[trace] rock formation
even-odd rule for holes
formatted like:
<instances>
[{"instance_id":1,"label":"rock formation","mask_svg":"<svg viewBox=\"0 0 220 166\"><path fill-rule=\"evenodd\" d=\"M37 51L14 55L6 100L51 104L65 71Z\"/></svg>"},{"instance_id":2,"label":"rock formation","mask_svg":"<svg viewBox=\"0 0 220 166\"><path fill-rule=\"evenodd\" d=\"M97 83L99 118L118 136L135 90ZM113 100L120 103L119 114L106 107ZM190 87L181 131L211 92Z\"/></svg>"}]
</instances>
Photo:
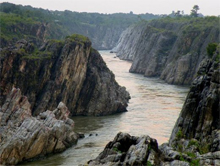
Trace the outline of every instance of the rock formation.
<instances>
[{"instance_id":1,"label":"rock formation","mask_svg":"<svg viewBox=\"0 0 220 166\"><path fill-rule=\"evenodd\" d=\"M143 22L129 28L123 32L117 46L113 50L113 52L117 52L117 56L121 59L134 61L133 62L129 72L145 74L143 76L154 77L159 77L167 82L171 84L190 85L194 79L199 68L201 62L208 57L206 52L206 48L209 43L215 42L219 43L219 28L217 24L218 18L216 17L208 17L206 18L183 18L179 19L165 18L148 22Z\"/></svg>"},{"instance_id":2,"label":"rock formation","mask_svg":"<svg viewBox=\"0 0 220 166\"><path fill-rule=\"evenodd\" d=\"M143 165L147 165L147 161L149 156L151 152L156 154L159 152L158 149L157 140L153 139L148 136L137 137L131 136L129 134L119 132L116 136L113 141L109 142L106 146L103 152L101 152L99 156L95 159L88 162L89 166L102 165L119 165L125 165L134 166L138 165L139 166ZM151 158L152 161L156 161L155 158Z\"/></svg>"},{"instance_id":3,"label":"rock formation","mask_svg":"<svg viewBox=\"0 0 220 166\"><path fill-rule=\"evenodd\" d=\"M135 137L125 133L119 133L112 142L109 142L102 153L95 159L88 162L89 165L113 165L117 166L126 165L144 165L167 166L191 166L189 165L198 166L208 166L213 165L217 166L220 165L220 66L219 59L220 55L218 51L214 56L212 60L207 60L202 64L192 85L189 92L184 105L177 121L175 125L168 144L167 142L158 147L156 140L151 138L148 136Z\"/></svg>"},{"instance_id":4,"label":"rock formation","mask_svg":"<svg viewBox=\"0 0 220 166\"><path fill-rule=\"evenodd\" d=\"M57 108L53 111L48 110L40 114L36 117L33 117L31 112L30 105L28 101L27 97L21 95L20 89L14 89L10 93L7 98L4 104L0 109L0 164L9 165L13 165L23 161L28 160L39 157L42 157L50 153L60 152L71 146L77 142L77 135L73 132L74 122L68 118L69 112L66 106L61 102L59 104Z\"/></svg>"},{"instance_id":5,"label":"rock formation","mask_svg":"<svg viewBox=\"0 0 220 166\"><path fill-rule=\"evenodd\" d=\"M127 103L130 97L125 88L119 86L115 80L114 75L108 68L98 52L92 49L89 39L80 35L72 35L64 41L51 40L46 43L38 50L33 44L23 40L17 42L16 47L11 47L1 50L0 59L0 105L4 102L7 94L8 94L12 87L18 87L30 101L32 110L34 115L37 115L47 109L54 110L60 101L66 104L72 115L104 115L126 111Z\"/></svg>"}]
</instances>

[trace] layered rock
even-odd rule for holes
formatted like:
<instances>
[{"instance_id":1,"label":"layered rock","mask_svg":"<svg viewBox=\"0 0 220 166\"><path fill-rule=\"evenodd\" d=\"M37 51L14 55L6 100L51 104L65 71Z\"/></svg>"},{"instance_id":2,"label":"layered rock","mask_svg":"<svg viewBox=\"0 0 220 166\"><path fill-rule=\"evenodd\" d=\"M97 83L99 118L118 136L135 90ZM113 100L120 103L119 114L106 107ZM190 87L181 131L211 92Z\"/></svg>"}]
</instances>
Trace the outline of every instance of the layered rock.
<instances>
[{"instance_id":1,"label":"layered rock","mask_svg":"<svg viewBox=\"0 0 220 166\"><path fill-rule=\"evenodd\" d=\"M119 132L116 136L113 141L109 142L106 146L103 152L101 152L99 156L95 159L88 162L88 166L99 165L113 165L117 166L122 165L127 165L131 166L140 165L147 165L148 159L149 157L154 164L158 164L156 160L156 156L159 151L158 150L157 140L151 138L148 136L144 136L140 137L130 136L129 134ZM152 154L151 158L150 155L150 154Z\"/></svg>"},{"instance_id":2,"label":"layered rock","mask_svg":"<svg viewBox=\"0 0 220 166\"><path fill-rule=\"evenodd\" d=\"M53 111L46 110L37 117L33 117L30 109L31 105L28 101L27 97L21 95L20 89L14 89L10 93L7 98L4 104L0 109L0 164L9 165L13 165L23 161L28 160L39 157L42 157L50 153L60 152L71 146L77 142L77 135L73 132L74 122L68 118L69 112L66 106L61 102L59 104L57 108Z\"/></svg>"},{"instance_id":3,"label":"layered rock","mask_svg":"<svg viewBox=\"0 0 220 166\"><path fill-rule=\"evenodd\" d=\"M208 60L204 62L200 69L199 69L197 78L194 81L178 119L175 125L169 141L170 146L174 146L179 148L187 152L191 151L198 152L197 158L200 160L200 165L220 165L220 67L219 60L216 59L215 61Z\"/></svg>"},{"instance_id":4,"label":"layered rock","mask_svg":"<svg viewBox=\"0 0 220 166\"><path fill-rule=\"evenodd\" d=\"M197 165L201 166L220 165L220 90L220 66L219 59L220 55L218 51L214 56L212 60L208 60L203 63L199 69L198 74L191 87L181 112L172 132L169 142L158 147L156 140L149 137L150 136L135 137L125 133L120 133L115 137L114 141L108 143L103 152L95 159L88 162L89 165L144 165L169 166L182 166Z\"/></svg>"},{"instance_id":5,"label":"layered rock","mask_svg":"<svg viewBox=\"0 0 220 166\"><path fill-rule=\"evenodd\" d=\"M124 88L119 86L115 80L114 75L106 66L99 53L92 48L89 39L83 36L77 35L69 36L65 41L59 41L51 40L44 44L39 50L31 43L24 41L18 42L16 47L4 49L1 51L0 62L0 82L1 92L0 90L1 103L3 103L7 95L12 87L19 87L28 98L31 104L34 115L37 115L43 111L48 109L51 110L55 109L59 102L62 101L67 105L72 115L104 115L126 111L127 103L130 97Z\"/></svg>"},{"instance_id":6,"label":"layered rock","mask_svg":"<svg viewBox=\"0 0 220 166\"><path fill-rule=\"evenodd\" d=\"M193 19L187 18L177 19L165 18L149 22L143 22L129 28L122 33L118 45L113 50L113 52L117 52L117 56L121 59L133 61L130 71L131 72L144 74L144 76L155 77L159 77L167 82L171 84L190 85L195 77L201 62L208 57L206 52L206 48L209 43L215 42L219 42L219 29L215 22L219 19L214 17L210 18L205 18Z\"/></svg>"}]
</instances>

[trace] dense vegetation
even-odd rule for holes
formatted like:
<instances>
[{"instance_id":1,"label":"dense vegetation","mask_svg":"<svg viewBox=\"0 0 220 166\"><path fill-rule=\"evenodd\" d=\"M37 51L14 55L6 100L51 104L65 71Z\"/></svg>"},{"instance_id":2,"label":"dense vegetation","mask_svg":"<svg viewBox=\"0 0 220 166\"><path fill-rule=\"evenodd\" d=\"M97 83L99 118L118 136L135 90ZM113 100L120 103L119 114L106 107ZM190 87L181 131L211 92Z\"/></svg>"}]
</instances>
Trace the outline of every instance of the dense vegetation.
<instances>
[{"instance_id":1,"label":"dense vegetation","mask_svg":"<svg viewBox=\"0 0 220 166\"><path fill-rule=\"evenodd\" d=\"M9 3L1 3L0 6L1 35L0 41L1 47L5 46L19 39L24 38L28 39L45 41L49 39L62 39L66 36L74 33L81 34L87 36L91 39L93 43L104 38L103 36L107 33L106 31L115 30L121 32L131 25L141 20L149 20L161 17L159 15L147 14L149 13L144 14L136 15L132 13L125 14L121 13L111 14L87 13L72 12L67 10L63 11L52 11L46 10L39 8L33 8L30 6L26 6L16 5ZM117 34L116 38L119 38L120 35Z\"/></svg>"}]
</instances>

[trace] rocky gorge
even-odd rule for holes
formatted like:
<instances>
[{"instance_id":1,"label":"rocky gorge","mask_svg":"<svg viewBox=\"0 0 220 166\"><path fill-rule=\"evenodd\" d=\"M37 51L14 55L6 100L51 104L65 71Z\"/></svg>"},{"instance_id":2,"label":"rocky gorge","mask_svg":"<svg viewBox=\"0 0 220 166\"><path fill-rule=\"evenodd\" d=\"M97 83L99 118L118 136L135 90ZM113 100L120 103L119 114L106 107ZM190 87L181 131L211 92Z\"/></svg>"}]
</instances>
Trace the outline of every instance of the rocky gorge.
<instances>
[{"instance_id":1,"label":"rocky gorge","mask_svg":"<svg viewBox=\"0 0 220 166\"><path fill-rule=\"evenodd\" d=\"M97 14L86 15L67 11L61 12L40 10L29 7L24 7L24 11L22 16L23 7L14 5L15 10L8 9L7 3L5 8L1 8L1 13L6 19L2 21L4 33L1 32L0 45L0 164L11 165L44 157L64 150L76 144L78 136L74 131L74 122L70 118L74 116L100 116L126 112L130 94L115 81L115 76L108 68L99 53L92 47L92 43L87 37L76 34L67 37L63 40L49 39L63 37L71 32L75 32L85 34L91 38L95 47L105 49L113 47L123 29L133 21L127 22L123 26L107 21L105 25L95 23L99 18L83 22L77 21L75 16L80 17L86 20L87 16L100 17L104 16ZM208 44L219 42L219 28L216 24L217 18L213 17L195 18L178 18L172 19L168 17L148 22L143 21L127 29L120 38L118 46L113 49L121 59L133 61L129 72L144 74L149 77L159 77L171 84L187 85L192 84L188 95L179 117L173 129L169 142L159 146L156 139L146 136L132 136L126 133L119 132L113 140L107 144L103 152L95 159L88 161L87 165L212 165L220 165L220 147L219 86L220 82L219 51L212 55L208 55L206 49ZM79 146L78 150L85 147L98 146L93 142L88 142L83 146ZM175 102L168 101L170 96L163 95L167 97L163 104L174 104ZM39 15L37 20L26 18L28 12L28 17L36 16L36 11ZM104 119L96 124L95 128L102 127ZM140 115L149 120L154 114ZM137 117L137 124L131 124L137 127L141 118ZM46 20L40 20L39 16L45 16ZM22 35L27 38L17 41ZM159 125L152 122L152 128ZM156 90L149 87L151 93ZM157 98L162 99L154 94L153 99ZM146 111L151 110L156 111L150 107ZM167 110L174 109L168 106ZM133 13L128 16L133 18ZM98 137L98 133L92 134ZM121 122L120 126L125 127ZM151 96L147 94L142 96ZM89 120L87 124L91 125ZM19 11L20 15L15 12Z\"/></svg>"},{"instance_id":2,"label":"rocky gorge","mask_svg":"<svg viewBox=\"0 0 220 166\"><path fill-rule=\"evenodd\" d=\"M171 134L169 143L165 143L160 146L158 146L157 140L152 138L149 136L139 136L141 137L131 136L126 133L118 133L113 141L109 142L97 158L89 161L86 165L122 165L135 165L176 166L174 165L183 166L201 166L220 165L220 109L220 101L219 97L220 93L220 68L218 56L220 55L218 51L214 56L213 60L206 60L200 67L195 80L194 80L182 109Z\"/></svg>"},{"instance_id":3,"label":"rocky gorge","mask_svg":"<svg viewBox=\"0 0 220 166\"><path fill-rule=\"evenodd\" d=\"M148 77L159 77L168 83L182 85L190 85L195 77L200 65L202 61L208 58L206 48L209 43L219 43L219 28L217 24L219 18L215 17L195 18L168 18L162 18L158 20L154 20L149 22L144 21L130 27L122 33L117 46L112 51L117 53L117 55L120 59L132 61L132 65L129 71L133 73L138 73L143 74Z\"/></svg>"},{"instance_id":4,"label":"rocky gorge","mask_svg":"<svg viewBox=\"0 0 220 166\"><path fill-rule=\"evenodd\" d=\"M91 115L96 116L107 115L127 111L126 107L130 96L128 92L115 81L114 75L107 67L105 63L97 51L92 48L90 40L86 37L79 35L68 36L65 41L50 40L43 45L38 49L33 43L22 40L18 41L15 46L2 49L0 53L0 134L0 164L9 165L47 156L49 154L63 151L77 142L78 136L74 131L74 122L68 117L76 115Z\"/></svg>"}]
</instances>

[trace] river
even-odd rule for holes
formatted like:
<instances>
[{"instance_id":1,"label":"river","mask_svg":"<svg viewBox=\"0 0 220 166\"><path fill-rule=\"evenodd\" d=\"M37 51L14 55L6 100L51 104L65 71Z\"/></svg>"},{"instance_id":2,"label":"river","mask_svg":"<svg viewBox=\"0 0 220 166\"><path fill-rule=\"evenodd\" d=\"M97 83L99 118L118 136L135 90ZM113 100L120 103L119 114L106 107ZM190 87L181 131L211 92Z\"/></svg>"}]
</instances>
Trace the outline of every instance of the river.
<instances>
[{"instance_id":1,"label":"river","mask_svg":"<svg viewBox=\"0 0 220 166\"><path fill-rule=\"evenodd\" d=\"M128 112L110 116L100 117L74 117L75 125L75 131L85 133L85 138L78 141L77 145L70 148L64 152L41 160L26 163L25 165L68 165L74 166L80 164L86 163L87 160L93 159L102 151L107 143L112 140L119 131L126 132L132 135L138 136L143 135L147 135L157 139L159 144L167 142L172 131L172 129L177 119L182 106L185 100L189 87L178 86L166 84L165 82L157 78L147 78L142 75L129 73L129 69L132 63L115 58L115 54L112 54L107 51L99 51L110 70L112 70L116 77L117 82L121 85L126 87L131 96L131 100L129 101Z\"/></svg>"}]
</instances>

